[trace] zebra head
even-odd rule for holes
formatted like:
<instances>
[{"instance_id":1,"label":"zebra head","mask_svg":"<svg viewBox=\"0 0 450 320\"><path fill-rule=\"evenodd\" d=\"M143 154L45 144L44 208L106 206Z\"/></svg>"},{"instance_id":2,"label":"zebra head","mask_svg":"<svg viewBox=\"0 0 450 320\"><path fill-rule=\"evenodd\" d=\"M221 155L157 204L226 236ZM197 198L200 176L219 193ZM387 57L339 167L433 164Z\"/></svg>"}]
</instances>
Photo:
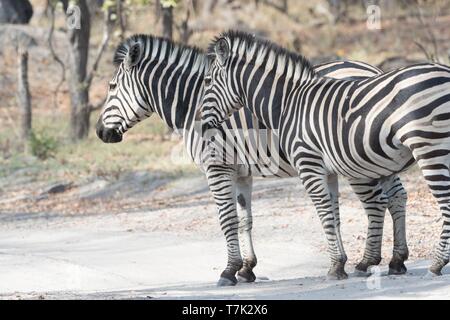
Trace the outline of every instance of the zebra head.
<instances>
[{"instance_id":1,"label":"zebra head","mask_svg":"<svg viewBox=\"0 0 450 320\"><path fill-rule=\"evenodd\" d=\"M239 89L233 85L232 72L231 73L232 66L237 61L231 61L230 56L230 44L227 38L220 38L213 43L210 55L214 58L212 62L209 70L204 79L204 95L201 110L201 116L202 126L204 130L218 127L221 123L227 119L236 111L244 106L240 96Z\"/></svg>"},{"instance_id":2,"label":"zebra head","mask_svg":"<svg viewBox=\"0 0 450 320\"><path fill-rule=\"evenodd\" d=\"M96 127L97 136L105 143L113 143L120 142L124 133L140 121L150 116L153 111L150 105L141 70L145 47L145 45L138 36L133 36L125 40L117 49L114 58L114 63L117 68L116 74L109 83L109 87L107 99L99 118Z\"/></svg>"}]
</instances>

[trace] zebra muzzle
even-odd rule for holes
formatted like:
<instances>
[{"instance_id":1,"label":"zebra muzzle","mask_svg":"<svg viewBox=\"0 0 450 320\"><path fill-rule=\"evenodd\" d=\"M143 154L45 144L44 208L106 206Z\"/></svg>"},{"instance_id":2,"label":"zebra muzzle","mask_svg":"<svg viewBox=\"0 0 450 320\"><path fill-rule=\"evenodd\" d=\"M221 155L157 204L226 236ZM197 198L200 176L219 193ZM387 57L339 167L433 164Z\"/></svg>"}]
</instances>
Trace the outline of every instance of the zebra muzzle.
<instances>
[{"instance_id":1,"label":"zebra muzzle","mask_svg":"<svg viewBox=\"0 0 450 320\"><path fill-rule=\"evenodd\" d=\"M105 143L117 143L122 141L122 134L117 131L116 129L112 128L107 128L99 121L96 126L96 132L98 137Z\"/></svg>"}]
</instances>

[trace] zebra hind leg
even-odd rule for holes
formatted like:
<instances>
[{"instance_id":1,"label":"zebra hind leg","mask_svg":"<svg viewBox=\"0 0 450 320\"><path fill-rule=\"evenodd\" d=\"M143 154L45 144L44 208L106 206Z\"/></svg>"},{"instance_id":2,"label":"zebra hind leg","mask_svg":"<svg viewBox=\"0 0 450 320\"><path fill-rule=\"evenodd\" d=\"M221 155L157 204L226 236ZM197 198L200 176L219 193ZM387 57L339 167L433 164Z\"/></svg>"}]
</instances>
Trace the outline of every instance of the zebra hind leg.
<instances>
[{"instance_id":1,"label":"zebra hind leg","mask_svg":"<svg viewBox=\"0 0 450 320\"><path fill-rule=\"evenodd\" d=\"M363 258L360 263L359 262L355 268L356 274L365 276L370 275L368 272L370 266L378 265L381 261L381 251L384 220L385 212L389 201L383 191L380 181L376 180L371 181L351 181L350 184L359 198L368 217L368 227L365 250L364 253Z\"/></svg>"},{"instance_id":2,"label":"zebra hind leg","mask_svg":"<svg viewBox=\"0 0 450 320\"><path fill-rule=\"evenodd\" d=\"M239 177L236 182L236 194L239 222L239 239L243 256L243 266L238 272L238 281L243 282L253 282L257 279L252 269L257 265L257 259L254 251L251 232L253 223L252 218L251 204L252 184L252 177Z\"/></svg>"},{"instance_id":3,"label":"zebra hind leg","mask_svg":"<svg viewBox=\"0 0 450 320\"><path fill-rule=\"evenodd\" d=\"M448 145L439 149L437 145L425 145L413 150L413 156L416 159L424 177L432 194L437 201L442 216L443 222L442 229L439 242L435 250L433 261L429 271L434 275L441 275L442 268L449 262L450 252L450 170L449 172L450 156L448 153Z\"/></svg>"},{"instance_id":4,"label":"zebra hind leg","mask_svg":"<svg viewBox=\"0 0 450 320\"><path fill-rule=\"evenodd\" d=\"M383 184L383 189L388 198L388 209L393 221L393 236L394 242L392 259L389 264L389 275L400 275L406 273L407 269L404 263L408 258L409 254L406 237L406 225L405 221L406 215L406 211L407 193L402 184L398 176L391 176Z\"/></svg>"},{"instance_id":5,"label":"zebra hind leg","mask_svg":"<svg viewBox=\"0 0 450 320\"><path fill-rule=\"evenodd\" d=\"M243 263L240 251L238 234L239 224L236 207L236 188L234 176L235 172L232 168L224 166L210 166L207 170L207 178L209 187L216 203L219 215L220 226L226 239L228 259L227 266L221 274L220 278L217 284L219 286L232 286L237 283L236 272L242 268Z\"/></svg>"}]
</instances>

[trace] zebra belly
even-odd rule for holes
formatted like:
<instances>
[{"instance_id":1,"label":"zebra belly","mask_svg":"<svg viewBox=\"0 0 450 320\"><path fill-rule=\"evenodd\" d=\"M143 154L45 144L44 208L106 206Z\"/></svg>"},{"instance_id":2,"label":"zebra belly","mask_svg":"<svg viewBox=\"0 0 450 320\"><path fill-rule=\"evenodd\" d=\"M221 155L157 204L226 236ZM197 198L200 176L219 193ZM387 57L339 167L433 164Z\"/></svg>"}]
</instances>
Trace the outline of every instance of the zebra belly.
<instances>
[{"instance_id":1,"label":"zebra belly","mask_svg":"<svg viewBox=\"0 0 450 320\"><path fill-rule=\"evenodd\" d=\"M286 157L281 151L278 137L270 130L263 128L243 128L226 121L220 129L209 132L202 136L201 132L193 128L184 136L185 149L188 153L190 158L203 172L206 163L213 163L219 165L234 167L239 176L245 176L285 178L298 176L297 170L294 169L286 159Z\"/></svg>"},{"instance_id":2,"label":"zebra belly","mask_svg":"<svg viewBox=\"0 0 450 320\"><path fill-rule=\"evenodd\" d=\"M304 162L310 164L315 163L319 166L323 166L326 172L339 175L349 179L368 180L383 178L404 171L413 165L415 161L409 148L399 143L392 143L390 146L383 135L374 135L370 138L356 135L351 136L351 139L345 140L341 139L326 139L313 134L308 135L303 133L301 137L296 137L291 139L283 137L283 141L287 142L282 146L291 162L293 167L297 167L301 170L300 164ZM340 131L333 131L333 136L345 137L343 130L351 131L347 128L341 128ZM377 144L367 139L378 139ZM302 153L302 144L306 151ZM311 159L308 159L308 154L312 155ZM317 161L318 157L322 161Z\"/></svg>"},{"instance_id":3,"label":"zebra belly","mask_svg":"<svg viewBox=\"0 0 450 320\"><path fill-rule=\"evenodd\" d=\"M345 161L345 165L336 162L335 157L331 157L328 155L323 155L324 163L328 172L340 175L352 180L367 180L384 178L404 171L414 165L415 161L410 151L406 149L398 152L400 153L394 158L384 161L372 163L369 166L367 162L351 161L347 158Z\"/></svg>"},{"instance_id":4,"label":"zebra belly","mask_svg":"<svg viewBox=\"0 0 450 320\"><path fill-rule=\"evenodd\" d=\"M389 176L403 171L412 166L414 159L411 150L399 142L396 138L389 135L390 130L384 128L383 124L376 126L372 126L370 131L358 132L354 130L354 126L347 124L343 124L340 128L332 133L334 137L341 137L334 139L329 139L317 138L320 143L325 165L332 172L351 179L376 179Z\"/></svg>"}]
</instances>

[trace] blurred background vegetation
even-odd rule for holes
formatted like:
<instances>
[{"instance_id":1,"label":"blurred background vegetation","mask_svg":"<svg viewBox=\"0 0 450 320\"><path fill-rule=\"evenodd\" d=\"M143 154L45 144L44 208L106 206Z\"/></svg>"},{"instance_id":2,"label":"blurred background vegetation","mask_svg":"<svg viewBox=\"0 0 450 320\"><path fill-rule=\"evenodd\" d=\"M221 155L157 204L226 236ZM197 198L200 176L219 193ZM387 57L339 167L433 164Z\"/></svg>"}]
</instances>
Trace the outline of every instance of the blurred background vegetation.
<instances>
[{"instance_id":1,"label":"blurred background vegetation","mask_svg":"<svg viewBox=\"0 0 450 320\"><path fill-rule=\"evenodd\" d=\"M124 136L124 142L114 145L105 145L95 136L94 125L106 95L107 85L115 70L112 64L113 51L120 41L135 33L147 33L164 36L187 44L205 48L210 40L218 33L229 28L246 30L275 41L306 56L316 63L340 59L355 59L379 66L385 70L429 59L449 65L450 31L450 1L438 0L312 0L306 1L286 0L57 0L1 0L0 24L0 197L8 196L11 191L36 186L31 183L55 181L75 182L92 177L106 177L113 179L127 172L140 171L158 172L166 176L196 173L194 165L188 162L175 165L170 159L175 148L183 149L179 139L171 136L161 121L155 116L139 125ZM371 30L367 25L369 5L377 5L381 10L381 29ZM80 29L68 28L77 13L81 13Z\"/></svg>"}]
</instances>

